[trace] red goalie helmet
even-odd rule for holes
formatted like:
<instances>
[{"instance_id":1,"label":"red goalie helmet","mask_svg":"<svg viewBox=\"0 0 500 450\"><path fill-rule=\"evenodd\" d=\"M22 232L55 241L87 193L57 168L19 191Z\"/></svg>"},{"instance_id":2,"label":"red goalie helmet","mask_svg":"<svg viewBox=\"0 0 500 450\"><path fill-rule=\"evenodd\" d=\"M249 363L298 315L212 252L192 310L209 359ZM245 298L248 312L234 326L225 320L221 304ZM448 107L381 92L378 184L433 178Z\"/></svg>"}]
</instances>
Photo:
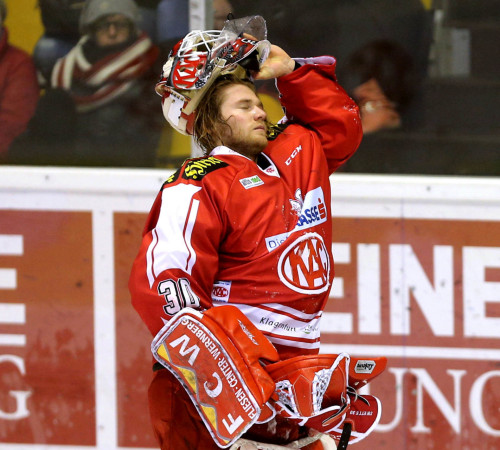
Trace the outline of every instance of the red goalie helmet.
<instances>
[{"instance_id":1,"label":"red goalie helmet","mask_svg":"<svg viewBox=\"0 0 500 450\"><path fill-rule=\"evenodd\" d=\"M252 16L234 20L228 20L222 30L192 31L176 44L163 68L161 78L157 84L155 90L162 98L162 107L165 118L176 130L184 134L192 134L195 110L211 84L221 75L232 73L241 78L250 78L250 71L258 71L261 65L266 59L269 53L270 43L266 40L267 32L264 19L260 16Z\"/></svg>"}]
</instances>

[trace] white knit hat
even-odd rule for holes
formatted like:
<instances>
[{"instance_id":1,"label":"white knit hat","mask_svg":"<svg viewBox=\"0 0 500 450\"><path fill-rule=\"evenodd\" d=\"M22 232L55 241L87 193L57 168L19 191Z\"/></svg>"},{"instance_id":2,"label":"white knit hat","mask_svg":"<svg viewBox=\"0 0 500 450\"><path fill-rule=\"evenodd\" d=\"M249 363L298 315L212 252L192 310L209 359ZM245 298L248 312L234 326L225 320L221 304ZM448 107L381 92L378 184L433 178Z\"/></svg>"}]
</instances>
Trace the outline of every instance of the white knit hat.
<instances>
[{"instance_id":1,"label":"white knit hat","mask_svg":"<svg viewBox=\"0 0 500 450\"><path fill-rule=\"evenodd\" d=\"M90 25L104 16L115 14L121 14L127 17L136 25L139 19L139 11L136 3L132 0L87 0L82 11L80 18L80 32L83 34L87 32Z\"/></svg>"}]
</instances>

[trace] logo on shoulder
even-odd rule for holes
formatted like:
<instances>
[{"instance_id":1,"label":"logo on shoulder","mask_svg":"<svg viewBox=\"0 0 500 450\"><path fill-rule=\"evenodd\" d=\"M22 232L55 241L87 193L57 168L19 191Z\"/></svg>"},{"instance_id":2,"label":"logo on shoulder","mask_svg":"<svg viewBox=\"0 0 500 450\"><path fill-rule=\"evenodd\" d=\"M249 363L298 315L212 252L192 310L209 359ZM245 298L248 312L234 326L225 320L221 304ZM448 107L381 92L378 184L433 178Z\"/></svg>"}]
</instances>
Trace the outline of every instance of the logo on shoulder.
<instances>
[{"instance_id":1,"label":"logo on shoulder","mask_svg":"<svg viewBox=\"0 0 500 450\"><path fill-rule=\"evenodd\" d=\"M268 136L268 140L272 141L273 140L274 140L286 129L289 124L290 123L283 123L279 124L273 125L269 127Z\"/></svg>"},{"instance_id":2,"label":"logo on shoulder","mask_svg":"<svg viewBox=\"0 0 500 450\"><path fill-rule=\"evenodd\" d=\"M373 371L376 365L375 361L371 360L358 360L354 369L355 373L367 374L371 374Z\"/></svg>"},{"instance_id":3,"label":"logo on shoulder","mask_svg":"<svg viewBox=\"0 0 500 450\"><path fill-rule=\"evenodd\" d=\"M248 190L249 189L262 185L264 183L257 174L253 176L242 179L239 180L243 187Z\"/></svg>"},{"instance_id":4,"label":"logo on shoulder","mask_svg":"<svg viewBox=\"0 0 500 450\"><path fill-rule=\"evenodd\" d=\"M165 182L164 181L164 185L166 184L170 184L175 182L179 177L181 170L182 169L178 169L176 172L169 176Z\"/></svg>"},{"instance_id":5,"label":"logo on shoulder","mask_svg":"<svg viewBox=\"0 0 500 450\"><path fill-rule=\"evenodd\" d=\"M228 166L228 164L214 157L207 157L203 158L188 160L184 167L184 170L182 174L182 179L193 180L200 180L209 173L221 168Z\"/></svg>"},{"instance_id":6,"label":"logo on shoulder","mask_svg":"<svg viewBox=\"0 0 500 450\"><path fill-rule=\"evenodd\" d=\"M302 146L300 145L293 150L290 156L285 162L287 166L291 164L293 159L295 158L302 149Z\"/></svg>"}]
</instances>

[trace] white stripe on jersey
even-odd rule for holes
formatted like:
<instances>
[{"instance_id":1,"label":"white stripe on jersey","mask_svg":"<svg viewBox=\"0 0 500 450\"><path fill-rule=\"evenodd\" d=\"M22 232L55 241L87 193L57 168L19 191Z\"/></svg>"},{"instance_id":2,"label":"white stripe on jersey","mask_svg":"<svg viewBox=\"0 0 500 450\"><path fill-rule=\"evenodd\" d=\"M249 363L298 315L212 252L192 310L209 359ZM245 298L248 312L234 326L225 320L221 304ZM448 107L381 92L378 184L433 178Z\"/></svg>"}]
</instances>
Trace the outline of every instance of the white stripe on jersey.
<instances>
[{"instance_id":1,"label":"white stripe on jersey","mask_svg":"<svg viewBox=\"0 0 500 450\"><path fill-rule=\"evenodd\" d=\"M307 349L315 349L319 348L320 328L321 312L314 314L306 314L300 311L290 307L275 303L271 303L258 305L252 305L229 303L240 309L252 322L256 327L266 335L270 341L282 345ZM222 303L214 302L215 306L225 305L228 303Z\"/></svg>"},{"instance_id":2,"label":"white stripe on jersey","mask_svg":"<svg viewBox=\"0 0 500 450\"><path fill-rule=\"evenodd\" d=\"M166 268L172 269L178 268L190 275L197 256L191 247L191 235L198 211L199 201L193 200L193 196L202 188L198 186L180 184L164 189L162 193L162 206L156 227L152 231L153 239L147 250L148 260L147 275L151 287L159 273Z\"/></svg>"},{"instance_id":3,"label":"white stripe on jersey","mask_svg":"<svg viewBox=\"0 0 500 450\"><path fill-rule=\"evenodd\" d=\"M147 266L147 275L150 287L152 286L154 282L153 265L153 251L158 241L158 237L156 229L152 229L152 240L147 250L146 256Z\"/></svg>"}]
</instances>

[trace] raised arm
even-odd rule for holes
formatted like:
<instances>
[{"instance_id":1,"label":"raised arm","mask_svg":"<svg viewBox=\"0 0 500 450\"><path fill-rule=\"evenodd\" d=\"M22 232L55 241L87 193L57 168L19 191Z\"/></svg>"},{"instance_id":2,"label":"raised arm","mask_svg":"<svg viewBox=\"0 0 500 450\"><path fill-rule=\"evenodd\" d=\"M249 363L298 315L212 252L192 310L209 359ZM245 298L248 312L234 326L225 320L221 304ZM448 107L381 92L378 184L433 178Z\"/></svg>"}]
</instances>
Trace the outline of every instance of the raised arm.
<instances>
[{"instance_id":1,"label":"raised arm","mask_svg":"<svg viewBox=\"0 0 500 450\"><path fill-rule=\"evenodd\" d=\"M328 162L329 172L332 173L354 153L360 144L362 136L362 130L358 107L337 82L335 72L336 62L334 58L326 56L322 57L296 60L300 66L288 74L277 77L277 86L281 95L281 103L285 110L288 120L299 123L315 131L319 137Z\"/></svg>"}]
</instances>

